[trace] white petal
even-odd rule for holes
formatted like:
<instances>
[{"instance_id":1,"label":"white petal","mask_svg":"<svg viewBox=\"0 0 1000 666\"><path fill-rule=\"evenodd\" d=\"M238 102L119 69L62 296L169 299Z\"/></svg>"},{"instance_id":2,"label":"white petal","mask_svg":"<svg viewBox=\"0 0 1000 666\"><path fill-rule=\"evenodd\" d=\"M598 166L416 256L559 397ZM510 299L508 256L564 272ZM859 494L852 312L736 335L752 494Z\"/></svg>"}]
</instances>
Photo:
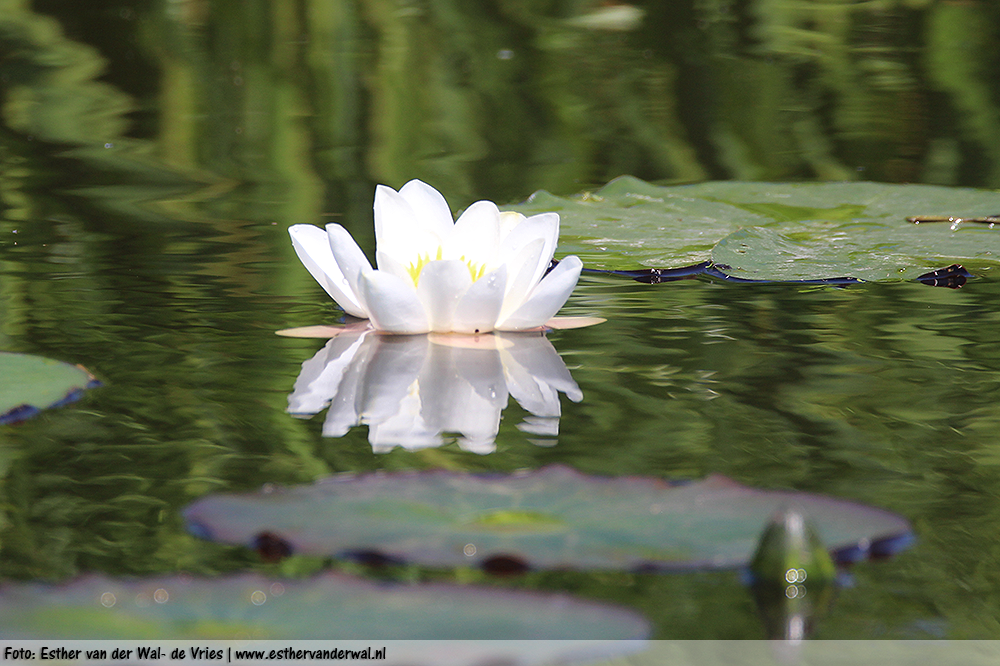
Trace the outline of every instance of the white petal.
<instances>
[{"instance_id":1,"label":"white petal","mask_svg":"<svg viewBox=\"0 0 1000 666\"><path fill-rule=\"evenodd\" d=\"M416 212L407 200L394 190L383 185L377 185L374 204L374 215L377 249L405 266L415 261L418 256L428 255L432 258L436 257L443 238L437 228L427 226L427 216Z\"/></svg>"},{"instance_id":2,"label":"white petal","mask_svg":"<svg viewBox=\"0 0 1000 666\"><path fill-rule=\"evenodd\" d=\"M359 286L360 273L365 269L371 270L371 266L369 261L348 231L339 224L331 223L326 226L328 241L334 257L352 292L358 296L362 306L364 305Z\"/></svg>"},{"instance_id":3,"label":"white petal","mask_svg":"<svg viewBox=\"0 0 1000 666\"><path fill-rule=\"evenodd\" d=\"M547 213L526 218L503 239L497 261L508 264L514 280L508 287L508 293L501 319L508 317L532 291L548 270L555 249L559 231L559 215L554 213ZM543 247L537 254L525 252L525 248L540 241ZM516 285L519 291L511 293Z\"/></svg>"},{"instance_id":4,"label":"white petal","mask_svg":"<svg viewBox=\"0 0 1000 666\"><path fill-rule=\"evenodd\" d=\"M510 232L526 219L524 215L515 211L502 211L500 214L500 238L501 242L505 239Z\"/></svg>"},{"instance_id":5,"label":"white petal","mask_svg":"<svg viewBox=\"0 0 1000 666\"><path fill-rule=\"evenodd\" d=\"M472 280L468 266L464 262L456 260L443 260L429 262L423 269L420 275L416 292L427 314L430 330L442 332L453 331L452 322L456 307L462 297L472 284Z\"/></svg>"},{"instance_id":6,"label":"white petal","mask_svg":"<svg viewBox=\"0 0 1000 666\"><path fill-rule=\"evenodd\" d=\"M424 333L429 332L427 316L414 288L408 282L397 276L383 271L371 270L363 270L360 279L360 288L364 299L369 309L369 315L373 325L377 330L386 332L404 334Z\"/></svg>"},{"instance_id":7,"label":"white petal","mask_svg":"<svg viewBox=\"0 0 1000 666\"><path fill-rule=\"evenodd\" d=\"M400 189L399 193L415 212L422 227L442 237L449 234L454 224L454 219L445 198L435 189L429 185L419 180L411 180Z\"/></svg>"},{"instance_id":8,"label":"white petal","mask_svg":"<svg viewBox=\"0 0 1000 666\"><path fill-rule=\"evenodd\" d=\"M500 251L500 261L506 261L506 256L517 252L520 248L538 238L543 239L545 244L543 252L543 272L547 267L554 254L558 239L560 219L558 213L542 213L524 219L503 238Z\"/></svg>"},{"instance_id":9,"label":"white petal","mask_svg":"<svg viewBox=\"0 0 1000 666\"><path fill-rule=\"evenodd\" d=\"M416 286L410 273L405 266L387 254L380 250L376 250L376 260L379 270L387 272L397 276L401 278L415 288Z\"/></svg>"},{"instance_id":10,"label":"white petal","mask_svg":"<svg viewBox=\"0 0 1000 666\"><path fill-rule=\"evenodd\" d=\"M461 298L455 307L451 325L451 331L465 333L487 333L494 329L503 305L507 279L507 266L501 266L472 284Z\"/></svg>"},{"instance_id":11,"label":"white petal","mask_svg":"<svg viewBox=\"0 0 1000 666\"><path fill-rule=\"evenodd\" d=\"M484 265L493 263L500 244L500 214L496 205L488 201L479 201L468 207L455 223L452 234L446 239L444 247L444 257L450 259L462 259L468 262Z\"/></svg>"},{"instance_id":12,"label":"white petal","mask_svg":"<svg viewBox=\"0 0 1000 666\"><path fill-rule=\"evenodd\" d=\"M560 309L574 289L582 268L582 260L574 256L568 256L561 261L535 288L524 303L508 317L497 325L497 330L521 330L541 326Z\"/></svg>"},{"instance_id":13,"label":"white petal","mask_svg":"<svg viewBox=\"0 0 1000 666\"><path fill-rule=\"evenodd\" d=\"M512 278L508 283L501 310L496 321L502 321L520 307L541 278L543 274L539 272L542 255L545 249L544 239L537 238L521 248L519 252L509 258L506 264Z\"/></svg>"},{"instance_id":14,"label":"white petal","mask_svg":"<svg viewBox=\"0 0 1000 666\"><path fill-rule=\"evenodd\" d=\"M291 226L288 230L296 253L309 272L324 289L347 313L360 318L367 318L368 314L361 305L358 297L352 290L346 278L338 265L331 249L328 235L325 231L312 225L301 224Z\"/></svg>"}]
</instances>

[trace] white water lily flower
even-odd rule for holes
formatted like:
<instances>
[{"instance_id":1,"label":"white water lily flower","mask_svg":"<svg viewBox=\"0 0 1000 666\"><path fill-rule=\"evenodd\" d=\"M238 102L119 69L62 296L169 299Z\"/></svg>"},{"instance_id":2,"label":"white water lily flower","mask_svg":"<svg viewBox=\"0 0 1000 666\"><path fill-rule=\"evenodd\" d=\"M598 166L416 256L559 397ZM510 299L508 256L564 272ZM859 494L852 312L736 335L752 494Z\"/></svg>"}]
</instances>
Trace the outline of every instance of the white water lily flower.
<instances>
[{"instance_id":1,"label":"white water lily flower","mask_svg":"<svg viewBox=\"0 0 1000 666\"><path fill-rule=\"evenodd\" d=\"M559 234L559 215L551 212L527 217L515 212L500 212L496 205L485 200L473 204L455 221L442 194L420 180L412 180L397 191L380 184L375 190L374 215L377 247L375 271L351 235L340 224L328 224L325 231L312 225L294 225L288 229L297 254L310 273L349 315L370 319L376 329L390 333L409 334L432 332L484 333L495 330L514 331L542 327L562 307L577 283L583 263L575 256L566 257L546 276Z\"/></svg>"}]
</instances>

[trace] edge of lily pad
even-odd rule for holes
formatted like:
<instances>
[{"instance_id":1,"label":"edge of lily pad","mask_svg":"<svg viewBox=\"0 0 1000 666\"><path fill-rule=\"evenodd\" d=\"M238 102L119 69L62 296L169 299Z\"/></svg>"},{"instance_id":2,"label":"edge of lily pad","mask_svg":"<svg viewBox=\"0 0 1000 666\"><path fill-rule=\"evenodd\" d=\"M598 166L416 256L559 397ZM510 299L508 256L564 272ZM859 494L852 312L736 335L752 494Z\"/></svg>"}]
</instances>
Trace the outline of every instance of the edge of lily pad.
<instances>
[{"instance_id":1,"label":"edge of lily pad","mask_svg":"<svg viewBox=\"0 0 1000 666\"><path fill-rule=\"evenodd\" d=\"M0 415L0 426L17 424L32 418L46 410L58 408L80 400L86 390L103 386L103 382L99 381L85 366L78 364L70 364L84 372L88 381L82 386L71 388L63 397L48 405L39 406L23 403L12 408Z\"/></svg>"}]
</instances>

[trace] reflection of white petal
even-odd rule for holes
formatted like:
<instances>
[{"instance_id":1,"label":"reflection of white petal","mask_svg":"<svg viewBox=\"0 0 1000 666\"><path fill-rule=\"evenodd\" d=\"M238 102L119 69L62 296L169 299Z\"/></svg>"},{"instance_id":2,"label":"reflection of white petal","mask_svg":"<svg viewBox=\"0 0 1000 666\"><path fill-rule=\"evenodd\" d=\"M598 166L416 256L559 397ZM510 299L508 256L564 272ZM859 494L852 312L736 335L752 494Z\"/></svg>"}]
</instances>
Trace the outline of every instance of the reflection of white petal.
<instances>
[{"instance_id":1,"label":"reflection of white petal","mask_svg":"<svg viewBox=\"0 0 1000 666\"><path fill-rule=\"evenodd\" d=\"M509 343L502 346L501 358L508 377L508 386L515 400L531 411L519 396L527 396L532 390L531 385L545 385L566 394L568 398L574 402L580 402L583 397L582 392L553 346L543 334L534 333L506 333L498 334L499 338Z\"/></svg>"},{"instance_id":2,"label":"reflection of white petal","mask_svg":"<svg viewBox=\"0 0 1000 666\"><path fill-rule=\"evenodd\" d=\"M458 302L473 283L468 266L460 260L442 260L429 262L421 272L416 291L427 315L429 330L446 332L452 330L452 319Z\"/></svg>"},{"instance_id":3,"label":"reflection of white petal","mask_svg":"<svg viewBox=\"0 0 1000 666\"><path fill-rule=\"evenodd\" d=\"M369 441L375 453L387 453L397 446L410 450L442 446L444 440L439 430L428 426L420 415L421 407L418 383L414 381L408 388L407 394L398 404L398 413L377 423L369 423Z\"/></svg>"},{"instance_id":4,"label":"reflection of white petal","mask_svg":"<svg viewBox=\"0 0 1000 666\"><path fill-rule=\"evenodd\" d=\"M366 423L379 423L391 418L400 411L400 405L418 376L424 364L429 344L425 336L396 336L376 335L371 344L371 351L366 360L365 376L360 390L361 414Z\"/></svg>"},{"instance_id":5,"label":"reflection of white petal","mask_svg":"<svg viewBox=\"0 0 1000 666\"><path fill-rule=\"evenodd\" d=\"M563 259L535 288L524 303L508 317L500 322L497 327L498 330L521 330L541 326L559 310L568 298L578 280L582 267L582 262L576 256L570 256Z\"/></svg>"},{"instance_id":6,"label":"reflection of white petal","mask_svg":"<svg viewBox=\"0 0 1000 666\"><path fill-rule=\"evenodd\" d=\"M443 432L457 432L470 439L494 438L499 430L500 413L507 403L507 392L499 359L496 351L456 348L432 345L430 356L421 374L420 381L423 417L425 422Z\"/></svg>"},{"instance_id":7,"label":"reflection of white petal","mask_svg":"<svg viewBox=\"0 0 1000 666\"><path fill-rule=\"evenodd\" d=\"M462 437L458 439L458 446L463 450L480 455L484 455L495 452L496 448L495 437L488 437L480 439L475 439Z\"/></svg>"},{"instance_id":8,"label":"reflection of white petal","mask_svg":"<svg viewBox=\"0 0 1000 666\"><path fill-rule=\"evenodd\" d=\"M550 375L556 365L568 374L564 364L549 342L542 335L522 334L513 348L501 352L505 370L507 386L512 396L524 409L537 416L558 417L562 413L557 391L539 375ZM521 352L520 358L509 353L519 348ZM575 389L575 382L570 379Z\"/></svg>"},{"instance_id":9,"label":"reflection of white petal","mask_svg":"<svg viewBox=\"0 0 1000 666\"><path fill-rule=\"evenodd\" d=\"M302 364L302 369L288 398L288 412L297 415L314 415L327 406L340 389L345 372L354 359L365 338L365 333L360 334L342 334L329 340L313 357Z\"/></svg>"},{"instance_id":10,"label":"reflection of white petal","mask_svg":"<svg viewBox=\"0 0 1000 666\"><path fill-rule=\"evenodd\" d=\"M459 433L469 441L493 441L499 432L499 427L503 406L497 405L495 401L485 399L473 391L468 390L465 405L455 406L443 415L446 424L442 431Z\"/></svg>"},{"instance_id":11,"label":"reflection of white petal","mask_svg":"<svg viewBox=\"0 0 1000 666\"><path fill-rule=\"evenodd\" d=\"M332 397L323 426L322 435L328 437L340 437L345 435L350 429L359 423L359 404L360 400L358 389L364 377L366 367L373 348L374 335L369 335L355 354L350 364L345 370L336 394Z\"/></svg>"},{"instance_id":12,"label":"reflection of white petal","mask_svg":"<svg viewBox=\"0 0 1000 666\"><path fill-rule=\"evenodd\" d=\"M390 336L368 329L340 333L304 365L289 401L290 409L313 414L329 401L330 405L322 433L327 436L343 436L352 426L367 424L373 451L386 452L398 445L411 449L442 445L450 434L457 435L460 448L481 454L494 450L502 412L512 395L531 415L518 428L532 434L553 436L558 432L559 390L579 401L581 392L553 347L540 332L477 336L423 335ZM478 340L480 344L452 345L452 337L472 342ZM447 344L432 343L432 336Z\"/></svg>"},{"instance_id":13,"label":"reflection of white petal","mask_svg":"<svg viewBox=\"0 0 1000 666\"><path fill-rule=\"evenodd\" d=\"M370 305L369 315L375 328L381 331L403 334L425 333L429 331L427 316L414 288L400 277L383 271L366 270L361 273L360 285L364 300Z\"/></svg>"},{"instance_id":14,"label":"reflection of white petal","mask_svg":"<svg viewBox=\"0 0 1000 666\"><path fill-rule=\"evenodd\" d=\"M460 333L484 333L492 331L503 306L507 272L505 265L497 269L487 274L471 285L456 305L451 324L451 330Z\"/></svg>"},{"instance_id":15,"label":"reflection of white petal","mask_svg":"<svg viewBox=\"0 0 1000 666\"><path fill-rule=\"evenodd\" d=\"M524 418L523 422L515 426L521 431L530 434L544 436L557 436L559 431L559 418L553 417L531 416Z\"/></svg>"},{"instance_id":16,"label":"reflection of white petal","mask_svg":"<svg viewBox=\"0 0 1000 666\"><path fill-rule=\"evenodd\" d=\"M500 411L507 406L508 392L500 355L495 351L487 351L465 348L440 348L443 354L447 349L454 371L477 396Z\"/></svg>"},{"instance_id":17,"label":"reflection of white petal","mask_svg":"<svg viewBox=\"0 0 1000 666\"><path fill-rule=\"evenodd\" d=\"M535 377L529 377L527 381L517 382L512 374L508 381L508 386L512 396L524 409L537 416L548 417L560 417L561 409L558 393L553 387L541 382Z\"/></svg>"},{"instance_id":18,"label":"reflection of white petal","mask_svg":"<svg viewBox=\"0 0 1000 666\"><path fill-rule=\"evenodd\" d=\"M289 232L296 254L310 273L323 288L347 313L360 318L367 318L368 314L351 288L346 278L338 265L331 249L328 234L314 225L300 224L289 227Z\"/></svg>"}]
</instances>

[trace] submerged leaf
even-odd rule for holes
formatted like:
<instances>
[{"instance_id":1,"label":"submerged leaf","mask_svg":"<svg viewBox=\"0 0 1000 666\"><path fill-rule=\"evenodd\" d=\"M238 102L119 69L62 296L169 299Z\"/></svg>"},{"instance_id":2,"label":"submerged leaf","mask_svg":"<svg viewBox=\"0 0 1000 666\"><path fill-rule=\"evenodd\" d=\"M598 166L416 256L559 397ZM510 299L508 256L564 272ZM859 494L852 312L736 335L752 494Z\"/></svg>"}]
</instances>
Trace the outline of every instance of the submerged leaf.
<instances>
[{"instance_id":1,"label":"submerged leaf","mask_svg":"<svg viewBox=\"0 0 1000 666\"><path fill-rule=\"evenodd\" d=\"M437 471L333 477L313 485L266 493L210 495L192 504L185 513L190 529L200 536L228 543L250 545L262 531L277 534L300 553L349 556L359 552L377 552L394 561L410 561L431 566L479 565L498 556L518 558L533 568L556 568L653 570L738 567L748 563L760 535L772 515L782 508L795 508L813 519L824 541L842 560L862 557L866 547L883 554L904 545L911 529L906 521L894 514L851 502L799 492L755 490L716 475L695 483L672 485L654 478L629 477L615 478L588 476L559 465L508 476Z\"/></svg>"},{"instance_id":2,"label":"submerged leaf","mask_svg":"<svg viewBox=\"0 0 1000 666\"><path fill-rule=\"evenodd\" d=\"M251 636L257 639L364 639L369 640L452 639L500 640L519 639L644 639L649 633L649 624L634 612L565 595L482 589L443 584L397 585L375 582L329 573L309 580L271 580L257 575L243 574L208 579L181 576L126 580L91 575L60 586L38 583L8 583L0 587L0 635L6 639L194 639L231 640ZM394 663L410 663L403 654L388 654ZM490 663L509 663L496 654Z\"/></svg>"}]
</instances>

